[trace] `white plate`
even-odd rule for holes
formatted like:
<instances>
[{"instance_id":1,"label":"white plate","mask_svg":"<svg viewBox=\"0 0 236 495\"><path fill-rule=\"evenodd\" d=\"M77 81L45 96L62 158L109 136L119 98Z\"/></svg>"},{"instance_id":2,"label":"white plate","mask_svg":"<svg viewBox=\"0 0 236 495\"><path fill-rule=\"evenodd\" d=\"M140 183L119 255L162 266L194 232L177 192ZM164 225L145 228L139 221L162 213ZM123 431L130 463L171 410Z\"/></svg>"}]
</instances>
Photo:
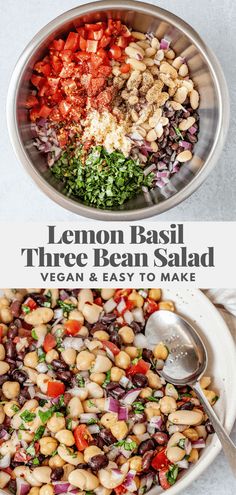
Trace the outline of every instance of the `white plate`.
<instances>
[{"instance_id":1,"label":"white plate","mask_svg":"<svg viewBox=\"0 0 236 495\"><path fill-rule=\"evenodd\" d=\"M163 289L163 299L174 301L178 313L185 317L188 321L194 325L205 343L208 353L209 363L207 373L213 377L212 388L217 391L220 397L215 407L217 413L228 431L230 432L236 418L236 394L231 394L236 386L236 373L235 369L236 355L234 342L227 326L220 314L214 306L204 294L198 289L181 290ZM198 462L189 469L187 471L176 484L167 491L168 494L173 495L179 493L194 481L212 462L220 451L221 447L216 435L212 435L208 437L207 447L202 451ZM163 492L160 487L156 487L147 493L151 495L156 495ZM8 493L0 490L3 494Z\"/></svg>"},{"instance_id":2,"label":"white plate","mask_svg":"<svg viewBox=\"0 0 236 495\"><path fill-rule=\"evenodd\" d=\"M168 289L163 289L163 299L174 301L178 313L186 318L189 322L193 324L206 345L209 361L207 374L213 377L212 389L218 392L219 398L214 408L226 428L230 433L236 418L236 394L232 393L236 386L236 371L235 367L236 357L235 346L230 332L226 324L220 314L215 307L203 293L197 289L176 290ZM189 486L213 461L220 451L221 447L216 435L209 435L206 448L201 452L199 460L196 464L191 466L176 484L167 491L168 494L173 495L181 492ZM163 492L159 487L155 487L149 491L149 495L156 495Z\"/></svg>"}]
</instances>

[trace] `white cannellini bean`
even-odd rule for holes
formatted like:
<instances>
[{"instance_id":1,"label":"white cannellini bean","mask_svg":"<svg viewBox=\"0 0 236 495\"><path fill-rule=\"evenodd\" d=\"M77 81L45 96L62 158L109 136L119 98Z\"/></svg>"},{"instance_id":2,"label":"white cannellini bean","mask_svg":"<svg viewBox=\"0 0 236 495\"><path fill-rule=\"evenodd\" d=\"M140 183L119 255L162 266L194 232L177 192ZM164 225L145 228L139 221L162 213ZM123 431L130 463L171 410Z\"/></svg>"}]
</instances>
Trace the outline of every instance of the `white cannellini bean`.
<instances>
[{"instance_id":1,"label":"white cannellini bean","mask_svg":"<svg viewBox=\"0 0 236 495\"><path fill-rule=\"evenodd\" d=\"M198 425L202 422L204 415L201 411L195 411L179 410L169 414L168 419L171 423L178 425Z\"/></svg>"},{"instance_id":2,"label":"white cannellini bean","mask_svg":"<svg viewBox=\"0 0 236 495\"><path fill-rule=\"evenodd\" d=\"M50 321L53 319L54 313L52 309L44 307L41 307L36 309L30 313L25 315L24 319L26 323L30 324L34 326L48 323Z\"/></svg>"},{"instance_id":3,"label":"white cannellini bean","mask_svg":"<svg viewBox=\"0 0 236 495\"><path fill-rule=\"evenodd\" d=\"M190 102L191 106L195 111L198 108L199 104L199 94L194 88L190 93Z\"/></svg>"},{"instance_id":4,"label":"white cannellini bean","mask_svg":"<svg viewBox=\"0 0 236 495\"><path fill-rule=\"evenodd\" d=\"M187 150L184 151L178 154L176 158L180 163L184 163L192 159L192 155L191 151Z\"/></svg>"},{"instance_id":5,"label":"white cannellini bean","mask_svg":"<svg viewBox=\"0 0 236 495\"><path fill-rule=\"evenodd\" d=\"M132 58L128 58L126 62L127 63L131 65L131 67L135 70L142 71L142 72L146 70L146 66L145 63L142 62Z\"/></svg>"}]
</instances>

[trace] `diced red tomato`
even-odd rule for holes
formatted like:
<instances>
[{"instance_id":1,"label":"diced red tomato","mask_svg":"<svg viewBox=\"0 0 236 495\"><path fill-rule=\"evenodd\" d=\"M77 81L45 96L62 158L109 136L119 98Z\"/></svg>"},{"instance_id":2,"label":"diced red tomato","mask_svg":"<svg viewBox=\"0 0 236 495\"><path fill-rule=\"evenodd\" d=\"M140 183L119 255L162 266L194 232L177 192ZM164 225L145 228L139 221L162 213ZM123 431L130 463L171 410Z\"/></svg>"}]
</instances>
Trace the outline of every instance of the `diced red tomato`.
<instances>
[{"instance_id":1,"label":"diced red tomato","mask_svg":"<svg viewBox=\"0 0 236 495\"><path fill-rule=\"evenodd\" d=\"M31 311L37 308L37 303L30 297L29 296L23 304L22 303L22 308L23 312L27 312L24 309L24 307L26 307L30 309Z\"/></svg>"},{"instance_id":2,"label":"diced red tomato","mask_svg":"<svg viewBox=\"0 0 236 495\"><path fill-rule=\"evenodd\" d=\"M72 76L74 72L75 64L75 63L70 62L72 63L64 63L63 67L59 75L63 78L67 78Z\"/></svg>"},{"instance_id":3,"label":"diced red tomato","mask_svg":"<svg viewBox=\"0 0 236 495\"><path fill-rule=\"evenodd\" d=\"M57 381L49 381L47 385L47 395L54 398L64 394L65 390L65 386L64 383Z\"/></svg>"},{"instance_id":4,"label":"diced red tomato","mask_svg":"<svg viewBox=\"0 0 236 495\"><path fill-rule=\"evenodd\" d=\"M16 452L14 456L14 462L20 462L24 464L24 463L28 462L31 458L31 456L24 451L22 450L17 452Z\"/></svg>"},{"instance_id":5,"label":"diced red tomato","mask_svg":"<svg viewBox=\"0 0 236 495\"><path fill-rule=\"evenodd\" d=\"M67 50L76 51L77 47L78 47L79 37L79 33L77 32L70 32L67 38L64 49Z\"/></svg>"},{"instance_id":6,"label":"diced red tomato","mask_svg":"<svg viewBox=\"0 0 236 495\"><path fill-rule=\"evenodd\" d=\"M133 365L127 369L127 376L132 376L135 374L140 373L146 375L147 372L150 368L150 364L145 361L142 359L141 359L136 363L138 364Z\"/></svg>"},{"instance_id":7,"label":"diced red tomato","mask_svg":"<svg viewBox=\"0 0 236 495\"><path fill-rule=\"evenodd\" d=\"M65 44L64 40L60 39L56 40L54 40L52 44L54 46L52 47L56 49L54 50L60 51L64 49Z\"/></svg>"},{"instance_id":8,"label":"diced red tomato","mask_svg":"<svg viewBox=\"0 0 236 495\"><path fill-rule=\"evenodd\" d=\"M56 343L56 339L53 334L48 333L45 338L43 344L44 351L47 353L55 347L56 347L57 341Z\"/></svg>"},{"instance_id":9,"label":"diced red tomato","mask_svg":"<svg viewBox=\"0 0 236 495\"><path fill-rule=\"evenodd\" d=\"M165 447L156 454L153 458L151 464L152 467L157 470L160 470L169 466L170 462L166 455L166 447Z\"/></svg>"},{"instance_id":10,"label":"diced red tomato","mask_svg":"<svg viewBox=\"0 0 236 495\"><path fill-rule=\"evenodd\" d=\"M127 492L127 488L122 484L118 486L114 489L116 495L122 495Z\"/></svg>"},{"instance_id":11,"label":"diced red tomato","mask_svg":"<svg viewBox=\"0 0 236 495\"><path fill-rule=\"evenodd\" d=\"M127 47L129 43L129 40L123 36L120 36L117 40L117 44L120 48L124 48L123 49Z\"/></svg>"},{"instance_id":12,"label":"diced red tomato","mask_svg":"<svg viewBox=\"0 0 236 495\"><path fill-rule=\"evenodd\" d=\"M168 468L164 468L160 470L158 474L159 474L159 480L161 487L165 490L169 489L171 486L167 479L166 475L168 472Z\"/></svg>"},{"instance_id":13,"label":"diced red tomato","mask_svg":"<svg viewBox=\"0 0 236 495\"><path fill-rule=\"evenodd\" d=\"M146 313L150 315L151 314L159 309L159 304L154 301L153 299L147 298L145 305L145 309Z\"/></svg>"},{"instance_id":14,"label":"diced red tomato","mask_svg":"<svg viewBox=\"0 0 236 495\"><path fill-rule=\"evenodd\" d=\"M82 326L82 325L79 321L75 320L68 320L64 325L65 330L68 335L73 335L77 334L80 330Z\"/></svg>"},{"instance_id":15,"label":"diced red tomato","mask_svg":"<svg viewBox=\"0 0 236 495\"><path fill-rule=\"evenodd\" d=\"M105 78L101 77L97 77L99 78L92 78L89 85L88 92L88 96L95 96L103 89L105 82Z\"/></svg>"},{"instance_id":16,"label":"diced red tomato","mask_svg":"<svg viewBox=\"0 0 236 495\"><path fill-rule=\"evenodd\" d=\"M45 104L41 106L39 113L40 117L45 118L47 118L50 114L52 110L52 109Z\"/></svg>"},{"instance_id":17,"label":"diced red tomato","mask_svg":"<svg viewBox=\"0 0 236 495\"><path fill-rule=\"evenodd\" d=\"M29 95L27 98L26 102L26 106L27 108L31 108L37 105L38 105L39 102L35 95Z\"/></svg>"},{"instance_id":18,"label":"diced red tomato","mask_svg":"<svg viewBox=\"0 0 236 495\"><path fill-rule=\"evenodd\" d=\"M108 46L111 40L111 37L104 34L101 39L99 43L99 47L102 48L104 48Z\"/></svg>"},{"instance_id":19,"label":"diced red tomato","mask_svg":"<svg viewBox=\"0 0 236 495\"><path fill-rule=\"evenodd\" d=\"M117 45L112 45L109 51L110 54L112 59L118 60L121 56L122 52L120 47Z\"/></svg>"},{"instance_id":20,"label":"diced red tomato","mask_svg":"<svg viewBox=\"0 0 236 495\"><path fill-rule=\"evenodd\" d=\"M79 44L80 50L85 51L86 51L87 45L87 40L81 36L80 35Z\"/></svg>"},{"instance_id":21,"label":"diced red tomato","mask_svg":"<svg viewBox=\"0 0 236 495\"><path fill-rule=\"evenodd\" d=\"M73 54L72 50L71 50L67 49L69 50L64 50L60 53L60 57L63 62L67 62L69 63L71 62L73 58Z\"/></svg>"},{"instance_id":22,"label":"diced red tomato","mask_svg":"<svg viewBox=\"0 0 236 495\"><path fill-rule=\"evenodd\" d=\"M130 64L125 63L121 65L120 69L121 73L126 73L130 72L131 67Z\"/></svg>"},{"instance_id":23,"label":"diced red tomato","mask_svg":"<svg viewBox=\"0 0 236 495\"><path fill-rule=\"evenodd\" d=\"M103 30L103 29L94 31L92 30L88 31L87 38L89 40L93 40L100 41L102 39L104 31Z\"/></svg>"},{"instance_id":24,"label":"diced red tomato","mask_svg":"<svg viewBox=\"0 0 236 495\"><path fill-rule=\"evenodd\" d=\"M86 426L87 425L81 424L77 426L73 432L77 449L79 451L84 451L89 445L89 444L93 438L92 437L89 431Z\"/></svg>"},{"instance_id":25,"label":"diced red tomato","mask_svg":"<svg viewBox=\"0 0 236 495\"><path fill-rule=\"evenodd\" d=\"M71 104L69 104L66 100L62 100L59 104L59 109L63 118L65 118L70 110L71 108Z\"/></svg>"},{"instance_id":26,"label":"diced red tomato","mask_svg":"<svg viewBox=\"0 0 236 495\"><path fill-rule=\"evenodd\" d=\"M94 301L94 303L100 306L103 306L103 302L101 297L97 297Z\"/></svg>"},{"instance_id":27,"label":"diced red tomato","mask_svg":"<svg viewBox=\"0 0 236 495\"><path fill-rule=\"evenodd\" d=\"M46 80L44 77L37 75L33 74L31 77L31 81L33 85L39 89L43 86Z\"/></svg>"},{"instance_id":28,"label":"diced red tomato","mask_svg":"<svg viewBox=\"0 0 236 495\"><path fill-rule=\"evenodd\" d=\"M53 122L60 122L62 120L61 115L61 114L58 109L59 108L53 108L52 112L50 114L50 120Z\"/></svg>"},{"instance_id":29,"label":"diced red tomato","mask_svg":"<svg viewBox=\"0 0 236 495\"><path fill-rule=\"evenodd\" d=\"M2 339L4 335L3 327L0 323L0 342L1 344Z\"/></svg>"},{"instance_id":30,"label":"diced red tomato","mask_svg":"<svg viewBox=\"0 0 236 495\"><path fill-rule=\"evenodd\" d=\"M39 73L46 75L44 76L49 76L49 75L51 71L51 65L48 63L42 62L44 61L38 61L34 66L34 70Z\"/></svg>"},{"instance_id":31,"label":"diced red tomato","mask_svg":"<svg viewBox=\"0 0 236 495\"><path fill-rule=\"evenodd\" d=\"M89 52L96 53L98 46L98 41L92 40L87 40L86 51Z\"/></svg>"},{"instance_id":32,"label":"diced red tomato","mask_svg":"<svg viewBox=\"0 0 236 495\"><path fill-rule=\"evenodd\" d=\"M108 349L111 351L114 356L120 353L120 349L114 344L112 342L103 340L102 343L103 347L105 350Z\"/></svg>"},{"instance_id":33,"label":"diced red tomato","mask_svg":"<svg viewBox=\"0 0 236 495\"><path fill-rule=\"evenodd\" d=\"M58 57L56 56L52 56L51 62L54 73L57 75L61 72L62 68L62 63Z\"/></svg>"},{"instance_id":34,"label":"diced red tomato","mask_svg":"<svg viewBox=\"0 0 236 495\"><path fill-rule=\"evenodd\" d=\"M119 302L120 301L122 297L127 297L132 291L132 289L117 289L115 293L114 298L115 302Z\"/></svg>"},{"instance_id":35,"label":"diced red tomato","mask_svg":"<svg viewBox=\"0 0 236 495\"><path fill-rule=\"evenodd\" d=\"M85 28L83 27L77 27L76 29L79 35L83 37L85 37Z\"/></svg>"}]
</instances>

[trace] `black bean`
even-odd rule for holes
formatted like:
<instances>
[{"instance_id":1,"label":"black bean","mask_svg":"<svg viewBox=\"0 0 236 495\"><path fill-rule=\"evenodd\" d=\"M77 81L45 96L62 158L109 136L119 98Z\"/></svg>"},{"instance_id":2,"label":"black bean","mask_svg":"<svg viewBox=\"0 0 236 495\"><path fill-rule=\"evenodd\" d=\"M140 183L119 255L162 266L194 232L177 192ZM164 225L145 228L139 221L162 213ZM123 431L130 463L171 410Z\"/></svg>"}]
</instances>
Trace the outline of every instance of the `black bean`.
<instances>
[{"instance_id":1,"label":"black bean","mask_svg":"<svg viewBox=\"0 0 236 495\"><path fill-rule=\"evenodd\" d=\"M179 409L180 410L193 410L194 406L194 404L190 402L186 402L186 403L180 406Z\"/></svg>"},{"instance_id":2,"label":"black bean","mask_svg":"<svg viewBox=\"0 0 236 495\"><path fill-rule=\"evenodd\" d=\"M90 467L92 470L97 471L101 469L104 468L108 465L109 461L106 455L104 454L99 454L94 456L88 461L89 468Z\"/></svg>"},{"instance_id":3,"label":"black bean","mask_svg":"<svg viewBox=\"0 0 236 495\"><path fill-rule=\"evenodd\" d=\"M21 384L23 384L28 378L28 374L23 370L17 370L17 369L12 372L12 376L13 380L19 382Z\"/></svg>"},{"instance_id":4,"label":"black bean","mask_svg":"<svg viewBox=\"0 0 236 495\"><path fill-rule=\"evenodd\" d=\"M23 406L27 400L29 400L31 398L29 393L28 391L28 387L23 387L21 390L21 392L19 396L18 401L21 407L22 406Z\"/></svg>"},{"instance_id":5,"label":"black bean","mask_svg":"<svg viewBox=\"0 0 236 495\"><path fill-rule=\"evenodd\" d=\"M51 363L52 367L56 370L60 370L61 371L66 370L68 369L68 365L63 361L58 359L53 359Z\"/></svg>"},{"instance_id":6,"label":"black bean","mask_svg":"<svg viewBox=\"0 0 236 495\"><path fill-rule=\"evenodd\" d=\"M66 382L70 382L72 378L72 375L70 371L58 370L56 373L57 378L62 381Z\"/></svg>"},{"instance_id":7,"label":"black bean","mask_svg":"<svg viewBox=\"0 0 236 495\"><path fill-rule=\"evenodd\" d=\"M100 321L105 324L109 324L114 321L116 320L117 316L117 315L113 313L110 313L106 314L106 315L102 317Z\"/></svg>"},{"instance_id":8,"label":"black bean","mask_svg":"<svg viewBox=\"0 0 236 495\"><path fill-rule=\"evenodd\" d=\"M154 440L152 439L149 439L145 440L139 444L138 451L139 454L142 455L151 450L154 450L156 446L156 444Z\"/></svg>"},{"instance_id":9,"label":"black bean","mask_svg":"<svg viewBox=\"0 0 236 495\"><path fill-rule=\"evenodd\" d=\"M11 309L12 315L16 318L18 318L20 316L21 312L21 302L17 300L15 300L11 303L10 307L10 311Z\"/></svg>"},{"instance_id":10,"label":"black bean","mask_svg":"<svg viewBox=\"0 0 236 495\"><path fill-rule=\"evenodd\" d=\"M132 376L132 382L135 387L146 388L148 384L148 380L146 376L140 373L136 373L136 374Z\"/></svg>"},{"instance_id":11,"label":"black bean","mask_svg":"<svg viewBox=\"0 0 236 495\"><path fill-rule=\"evenodd\" d=\"M12 341L8 340L5 344L6 357L8 357L12 359L14 359L16 356L16 348Z\"/></svg>"},{"instance_id":12,"label":"black bean","mask_svg":"<svg viewBox=\"0 0 236 495\"><path fill-rule=\"evenodd\" d=\"M19 328L21 328L22 327L21 320L17 319L15 319L14 322L12 322L10 323L7 335L9 339L14 339L18 334Z\"/></svg>"},{"instance_id":13,"label":"black bean","mask_svg":"<svg viewBox=\"0 0 236 495\"><path fill-rule=\"evenodd\" d=\"M103 429L100 431L100 435L101 437L104 441L106 445L110 445L116 442L117 441L115 437L113 436L112 432L108 429Z\"/></svg>"},{"instance_id":14,"label":"black bean","mask_svg":"<svg viewBox=\"0 0 236 495\"><path fill-rule=\"evenodd\" d=\"M51 480L53 481L57 481L61 479L64 473L64 471L62 467L58 467L54 469L53 470L51 474Z\"/></svg>"},{"instance_id":15,"label":"black bean","mask_svg":"<svg viewBox=\"0 0 236 495\"><path fill-rule=\"evenodd\" d=\"M12 479L11 478L7 486L9 492L13 494L16 494L16 480Z\"/></svg>"},{"instance_id":16,"label":"black bean","mask_svg":"<svg viewBox=\"0 0 236 495\"><path fill-rule=\"evenodd\" d=\"M98 322L94 325L93 326L90 331L91 335L92 335L97 331L106 331L107 329L107 325L103 324L105 323Z\"/></svg>"},{"instance_id":17,"label":"black bean","mask_svg":"<svg viewBox=\"0 0 236 495\"><path fill-rule=\"evenodd\" d=\"M130 325L130 326L134 332L136 334L141 332L143 328L143 325L140 323L133 321Z\"/></svg>"},{"instance_id":18,"label":"black bean","mask_svg":"<svg viewBox=\"0 0 236 495\"><path fill-rule=\"evenodd\" d=\"M143 349L142 356L142 357L145 361L150 362L154 359L154 355L152 350L150 349Z\"/></svg>"},{"instance_id":19,"label":"black bean","mask_svg":"<svg viewBox=\"0 0 236 495\"><path fill-rule=\"evenodd\" d=\"M215 432L214 428L209 419L208 418L205 424L205 427L208 434L214 434Z\"/></svg>"},{"instance_id":20,"label":"black bean","mask_svg":"<svg viewBox=\"0 0 236 495\"><path fill-rule=\"evenodd\" d=\"M28 297L30 297L38 304L36 305L43 306L45 302L48 302L48 298L44 295L43 294L39 294L31 293L33 294L29 294Z\"/></svg>"},{"instance_id":21,"label":"black bean","mask_svg":"<svg viewBox=\"0 0 236 495\"><path fill-rule=\"evenodd\" d=\"M120 335L115 331L112 331L110 334L110 341L118 347L120 348L122 344Z\"/></svg>"},{"instance_id":22,"label":"black bean","mask_svg":"<svg viewBox=\"0 0 236 495\"><path fill-rule=\"evenodd\" d=\"M95 437L97 438L93 438L93 445L95 445L101 449L103 449L103 448L105 444L104 440L99 436Z\"/></svg>"},{"instance_id":23,"label":"black bean","mask_svg":"<svg viewBox=\"0 0 236 495\"><path fill-rule=\"evenodd\" d=\"M159 446L160 445L166 445L168 441L168 435L166 433L160 432L158 432L154 434L153 437Z\"/></svg>"},{"instance_id":24,"label":"black bean","mask_svg":"<svg viewBox=\"0 0 236 495\"><path fill-rule=\"evenodd\" d=\"M84 463L81 463L77 465L77 468L80 469L87 469L88 468L88 464Z\"/></svg>"},{"instance_id":25,"label":"black bean","mask_svg":"<svg viewBox=\"0 0 236 495\"><path fill-rule=\"evenodd\" d=\"M150 467L152 458L154 454L154 452L155 451L151 450L147 452L143 455L142 464L142 470L144 471L148 471Z\"/></svg>"}]
</instances>

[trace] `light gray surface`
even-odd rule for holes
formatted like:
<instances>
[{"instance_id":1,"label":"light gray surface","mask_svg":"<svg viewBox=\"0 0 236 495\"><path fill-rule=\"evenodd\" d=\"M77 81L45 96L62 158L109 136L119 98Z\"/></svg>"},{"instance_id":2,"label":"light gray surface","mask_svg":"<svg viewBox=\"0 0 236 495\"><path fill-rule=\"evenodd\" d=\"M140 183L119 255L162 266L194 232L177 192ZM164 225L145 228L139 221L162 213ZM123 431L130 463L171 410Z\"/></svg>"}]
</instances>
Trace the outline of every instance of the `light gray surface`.
<instances>
[{"instance_id":1,"label":"light gray surface","mask_svg":"<svg viewBox=\"0 0 236 495\"><path fill-rule=\"evenodd\" d=\"M2 67L1 93L2 97L0 102L1 116L0 126L1 146L1 160L0 219L10 221L22 218L28 221L42 219L54 221L79 220L83 219L65 210L53 203L39 191L18 162L11 147L7 133L5 117L5 103L8 84L14 64L24 47L37 31L49 21L64 11L80 4L79 0L0 0L0 11L3 30L0 31ZM155 218L159 220L236 220L236 206L234 193L236 176L235 157L236 152L235 127L236 102L235 93L236 67L233 63L233 48L236 42L236 31L232 29L236 24L236 5L234 0L199 0L195 2L188 0L161 0L156 4L172 11L190 23L200 34L216 53L223 67L228 83L231 95L232 107L232 120L227 142L219 162L203 186L182 204L171 210Z\"/></svg>"}]
</instances>

